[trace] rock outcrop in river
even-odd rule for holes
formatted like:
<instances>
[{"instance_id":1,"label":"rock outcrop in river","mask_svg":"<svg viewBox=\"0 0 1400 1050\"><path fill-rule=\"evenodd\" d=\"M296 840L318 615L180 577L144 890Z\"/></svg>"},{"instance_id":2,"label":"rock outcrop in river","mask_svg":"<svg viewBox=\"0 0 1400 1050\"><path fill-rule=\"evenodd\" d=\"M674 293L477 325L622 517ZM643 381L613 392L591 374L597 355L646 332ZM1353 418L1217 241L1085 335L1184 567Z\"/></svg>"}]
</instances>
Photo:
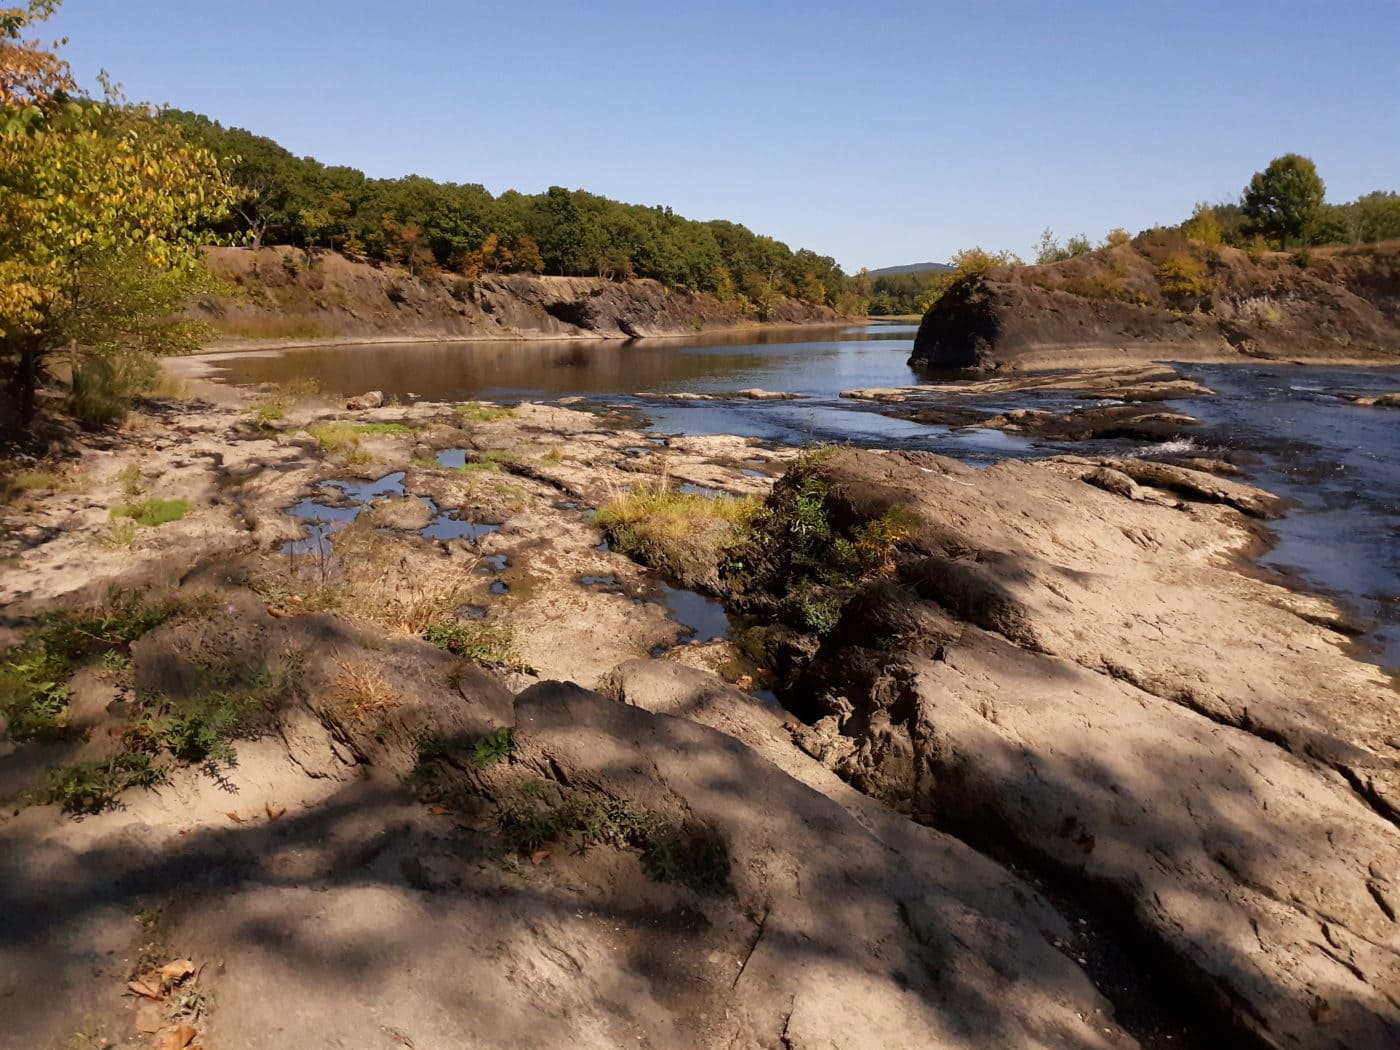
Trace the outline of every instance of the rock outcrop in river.
<instances>
[{"instance_id":1,"label":"rock outcrop in river","mask_svg":"<svg viewBox=\"0 0 1400 1050\"><path fill-rule=\"evenodd\" d=\"M1400 361L1400 248L1317 251L1301 266L1293 257L1274 252L1256 262L1237 249L1222 248L1213 253L1145 236L1133 243L1050 265L998 268L958 282L924 315L910 363L933 368L990 370L1098 365L1137 360L1234 360L1257 358L1285 361L1382 363Z\"/></svg>"}]
</instances>

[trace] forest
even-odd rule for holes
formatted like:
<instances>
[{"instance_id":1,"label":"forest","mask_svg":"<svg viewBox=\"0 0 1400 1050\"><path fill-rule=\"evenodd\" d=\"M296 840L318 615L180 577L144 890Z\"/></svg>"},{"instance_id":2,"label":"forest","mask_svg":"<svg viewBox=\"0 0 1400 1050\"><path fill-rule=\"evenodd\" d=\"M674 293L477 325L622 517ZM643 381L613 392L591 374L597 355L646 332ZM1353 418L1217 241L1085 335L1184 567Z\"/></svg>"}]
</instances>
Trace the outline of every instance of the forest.
<instances>
[{"instance_id":1,"label":"forest","mask_svg":"<svg viewBox=\"0 0 1400 1050\"><path fill-rule=\"evenodd\" d=\"M773 296L788 295L858 313L863 306L835 260L806 249L795 249L727 220L694 221L675 214L670 207L626 204L591 193L554 186L539 195L507 191L495 197L480 184L441 182L414 175L390 179L371 179L359 170L298 157L268 138L187 112L167 109L162 119L181 128L187 140L213 153L234 186L237 200L215 233L247 239L249 244L282 244L338 250L349 256L400 264L413 273L445 269L471 277L490 272L524 272L617 279L648 278L751 305L760 316Z\"/></svg>"}]
</instances>

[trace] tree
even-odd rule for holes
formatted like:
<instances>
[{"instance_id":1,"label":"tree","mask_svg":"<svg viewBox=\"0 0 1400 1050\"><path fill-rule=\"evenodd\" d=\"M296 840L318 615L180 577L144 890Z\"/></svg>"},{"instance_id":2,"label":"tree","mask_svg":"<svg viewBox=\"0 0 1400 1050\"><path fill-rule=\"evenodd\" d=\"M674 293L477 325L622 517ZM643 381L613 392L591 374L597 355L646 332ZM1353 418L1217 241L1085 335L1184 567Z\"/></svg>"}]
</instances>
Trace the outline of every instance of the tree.
<instances>
[{"instance_id":1,"label":"tree","mask_svg":"<svg viewBox=\"0 0 1400 1050\"><path fill-rule=\"evenodd\" d=\"M1243 195L1243 208L1246 215L1260 232L1277 238L1281 250L1286 250L1288 237L1301 238L1322 204L1325 194L1325 186L1312 160L1297 154L1286 154L1271 161L1264 171L1255 173Z\"/></svg>"},{"instance_id":2,"label":"tree","mask_svg":"<svg viewBox=\"0 0 1400 1050\"><path fill-rule=\"evenodd\" d=\"M234 195L209 152L189 145L175 126L156 120L148 108L126 103L109 88L103 102L77 96L66 65L40 45L21 39L28 27L52 14L56 0L36 0L27 8L0 11L0 367L5 373L9 410L22 426L31 423L48 356L66 346L76 367L79 353L111 354L141 341L126 338L167 307L170 281L199 274L198 231L223 217ZM98 292L98 274L120 279L123 290L117 300Z\"/></svg>"}]
</instances>

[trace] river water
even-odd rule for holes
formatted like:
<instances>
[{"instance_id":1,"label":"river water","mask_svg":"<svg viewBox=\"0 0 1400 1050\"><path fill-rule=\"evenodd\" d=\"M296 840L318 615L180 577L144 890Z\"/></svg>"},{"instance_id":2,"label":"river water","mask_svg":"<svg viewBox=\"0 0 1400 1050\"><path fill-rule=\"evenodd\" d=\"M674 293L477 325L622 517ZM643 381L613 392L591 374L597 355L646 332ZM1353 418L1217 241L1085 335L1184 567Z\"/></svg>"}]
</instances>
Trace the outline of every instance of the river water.
<instances>
[{"instance_id":1,"label":"river water","mask_svg":"<svg viewBox=\"0 0 1400 1050\"><path fill-rule=\"evenodd\" d=\"M1339 394L1400 390L1400 369L1302 368L1262 364L1181 366L1217 391L1217 396L1170 403L1203 422L1182 442L1155 444L1123 440L1070 443L1027 438L997 431L925 425L886 417L871 404L839 398L842 389L909 385L925 379L906 364L916 328L906 325L874 325L819 332L789 330L638 343L558 342L426 343L326 347L206 357L214 379L240 384L279 383L312 376L326 393L350 396L373 388L403 399L519 401L575 396L641 410L662 433L732 433L788 444L822 441L932 450L977 466L1008 457L1036 457L1066 453L1165 457L1184 454L1230 459L1243 469L1245 479L1288 498L1293 507L1275 524L1277 543L1259 563L1338 597L1373 629L1358 641L1362 655L1400 672L1400 410L1356 406ZM796 401L667 402L637 398L640 391L714 393L754 387L807 395ZM998 409L1084 405L1061 391L958 398L957 404Z\"/></svg>"}]
</instances>

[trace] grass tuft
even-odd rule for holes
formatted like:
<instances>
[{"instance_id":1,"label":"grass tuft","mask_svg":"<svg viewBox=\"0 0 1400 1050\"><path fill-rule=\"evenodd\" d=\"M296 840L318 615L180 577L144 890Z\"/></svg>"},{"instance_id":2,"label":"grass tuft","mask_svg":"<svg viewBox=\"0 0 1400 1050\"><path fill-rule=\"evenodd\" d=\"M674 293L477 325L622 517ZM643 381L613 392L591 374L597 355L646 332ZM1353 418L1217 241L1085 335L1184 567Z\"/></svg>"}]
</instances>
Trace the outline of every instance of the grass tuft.
<instances>
[{"instance_id":1,"label":"grass tuft","mask_svg":"<svg viewBox=\"0 0 1400 1050\"><path fill-rule=\"evenodd\" d=\"M180 520L187 515L192 508L188 501L181 499L164 500L151 498L140 502L121 504L111 509L112 518L127 518L142 526L155 527L171 522Z\"/></svg>"},{"instance_id":2,"label":"grass tuft","mask_svg":"<svg viewBox=\"0 0 1400 1050\"><path fill-rule=\"evenodd\" d=\"M637 487L608 501L592 514L593 523L603 530L614 549L687 582L711 575L725 548L738 541L762 504L752 497L715 497L682 493L659 484Z\"/></svg>"},{"instance_id":3,"label":"grass tuft","mask_svg":"<svg viewBox=\"0 0 1400 1050\"><path fill-rule=\"evenodd\" d=\"M488 403L475 402L459 405L454 408L454 412L460 416L463 422L478 423L484 423L496 421L513 415L515 410L501 406Z\"/></svg>"},{"instance_id":4,"label":"grass tuft","mask_svg":"<svg viewBox=\"0 0 1400 1050\"><path fill-rule=\"evenodd\" d=\"M509 670L527 672L532 670L523 660L516 649L513 632L508 626L452 619L443 619L427 625L421 634L425 640L449 652L478 664L498 667Z\"/></svg>"}]
</instances>

